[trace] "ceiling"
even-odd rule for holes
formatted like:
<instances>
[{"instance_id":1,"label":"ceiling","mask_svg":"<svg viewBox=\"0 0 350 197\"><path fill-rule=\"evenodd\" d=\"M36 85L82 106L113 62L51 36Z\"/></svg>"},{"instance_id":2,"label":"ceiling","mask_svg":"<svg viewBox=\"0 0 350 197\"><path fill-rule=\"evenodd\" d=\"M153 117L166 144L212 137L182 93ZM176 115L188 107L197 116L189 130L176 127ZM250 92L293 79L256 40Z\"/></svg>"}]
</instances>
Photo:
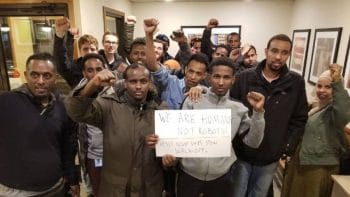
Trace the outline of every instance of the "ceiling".
<instances>
[{"instance_id":1,"label":"ceiling","mask_svg":"<svg viewBox=\"0 0 350 197\"><path fill-rule=\"evenodd\" d=\"M254 1L272 1L270 0L129 0L130 2L137 3L154 2L168 2L166 1L171 2L209 2L226 1L245 1L249 2ZM293 0L273 0L276 1L295 1Z\"/></svg>"}]
</instances>

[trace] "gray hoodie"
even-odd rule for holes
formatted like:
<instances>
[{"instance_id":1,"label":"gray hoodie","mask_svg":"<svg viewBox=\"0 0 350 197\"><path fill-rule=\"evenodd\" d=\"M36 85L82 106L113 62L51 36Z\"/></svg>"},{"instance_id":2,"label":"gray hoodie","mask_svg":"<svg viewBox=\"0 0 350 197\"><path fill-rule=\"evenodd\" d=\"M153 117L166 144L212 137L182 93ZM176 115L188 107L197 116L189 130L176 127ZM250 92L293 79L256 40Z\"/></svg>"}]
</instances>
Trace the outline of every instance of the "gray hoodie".
<instances>
[{"instance_id":1,"label":"gray hoodie","mask_svg":"<svg viewBox=\"0 0 350 197\"><path fill-rule=\"evenodd\" d=\"M187 99L185 101L182 109L231 109L231 134L232 140L237 134L241 134L249 129L249 131L243 138L244 143L253 148L257 148L260 144L263 138L265 125L264 112L259 113L254 111L250 119L248 115L248 109L243 104L229 99L229 92L224 96L219 97L214 93L210 89L207 93L202 95L202 99L198 103L194 103ZM216 179L222 176L229 171L231 165L235 162L237 158L232 147L231 150L231 157L203 158L180 158L180 165L183 171L192 176L200 180L208 181Z\"/></svg>"}]
</instances>

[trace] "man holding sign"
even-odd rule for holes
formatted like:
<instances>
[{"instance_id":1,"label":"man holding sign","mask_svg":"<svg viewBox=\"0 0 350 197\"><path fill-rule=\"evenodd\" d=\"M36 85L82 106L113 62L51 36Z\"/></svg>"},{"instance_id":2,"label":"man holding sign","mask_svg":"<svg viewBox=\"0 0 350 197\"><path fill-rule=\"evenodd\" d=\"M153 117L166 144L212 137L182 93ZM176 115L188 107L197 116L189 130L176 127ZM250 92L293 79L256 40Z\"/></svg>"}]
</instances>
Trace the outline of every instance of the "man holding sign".
<instances>
[{"instance_id":1,"label":"man holding sign","mask_svg":"<svg viewBox=\"0 0 350 197\"><path fill-rule=\"evenodd\" d=\"M230 171L232 165L237 159L231 144L231 140L237 135L242 138L245 144L253 148L257 148L260 144L263 138L265 125L264 116L264 104L265 98L262 94L255 92L248 92L247 99L254 110L252 117L248 117L248 109L242 104L229 99L229 89L234 82L235 69L234 68L234 62L230 59L226 57L222 57L213 61L210 66L209 75L209 79L211 87L207 93L203 94L202 98L199 102L195 103L186 98L182 109L230 109L231 113L231 139L228 144L231 148L231 153L229 157L195 158L179 158L180 166L177 185L177 193L178 197L200 196L201 192L205 196L225 196L229 197L233 196L232 192L233 184ZM162 158L163 165L168 166L176 165L176 157L174 155L165 154ZM158 135L153 135L148 137L147 142L149 146L154 146L158 141ZM161 135L159 141L163 138Z\"/></svg>"}]
</instances>

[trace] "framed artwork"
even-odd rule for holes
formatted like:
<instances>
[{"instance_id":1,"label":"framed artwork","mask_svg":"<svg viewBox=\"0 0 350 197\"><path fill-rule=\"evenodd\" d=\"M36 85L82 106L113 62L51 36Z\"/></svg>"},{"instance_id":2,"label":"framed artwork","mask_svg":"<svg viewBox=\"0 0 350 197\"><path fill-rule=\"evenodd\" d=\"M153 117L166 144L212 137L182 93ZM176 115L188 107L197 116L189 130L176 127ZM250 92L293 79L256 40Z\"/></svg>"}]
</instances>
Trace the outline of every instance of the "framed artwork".
<instances>
[{"instance_id":1,"label":"framed artwork","mask_svg":"<svg viewBox=\"0 0 350 197\"><path fill-rule=\"evenodd\" d=\"M344 86L347 90L349 95L350 95L350 36L349 39L347 49L345 60L343 71L344 81L345 82Z\"/></svg>"},{"instance_id":2,"label":"framed artwork","mask_svg":"<svg viewBox=\"0 0 350 197\"><path fill-rule=\"evenodd\" d=\"M302 29L300 30L294 30L293 33L293 39L292 37L293 46L289 63L289 69L298 73L304 77L307 58L309 42L310 35L311 29Z\"/></svg>"},{"instance_id":3,"label":"framed artwork","mask_svg":"<svg viewBox=\"0 0 350 197\"><path fill-rule=\"evenodd\" d=\"M329 64L336 62L337 56L342 30L341 26L340 28L338 28L316 29L314 39L312 56L310 68L309 73L308 80L311 84L315 84L317 80L319 75L324 71L328 69Z\"/></svg>"},{"instance_id":4,"label":"framed artwork","mask_svg":"<svg viewBox=\"0 0 350 197\"><path fill-rule=\"evenodd\" d=\"M219 26L215 28L212 29L211 39L212 43L216 45L221 44L226 44L226 39L227 35L233 32L235 32L239 34L241 34L241 26L239 25L234 25L232 26ZM184 33L188 40L192 40L194 38L202 38L202 35L204 30L206 26L181 26L181 29Z\"/></svg>"}]
</instances>

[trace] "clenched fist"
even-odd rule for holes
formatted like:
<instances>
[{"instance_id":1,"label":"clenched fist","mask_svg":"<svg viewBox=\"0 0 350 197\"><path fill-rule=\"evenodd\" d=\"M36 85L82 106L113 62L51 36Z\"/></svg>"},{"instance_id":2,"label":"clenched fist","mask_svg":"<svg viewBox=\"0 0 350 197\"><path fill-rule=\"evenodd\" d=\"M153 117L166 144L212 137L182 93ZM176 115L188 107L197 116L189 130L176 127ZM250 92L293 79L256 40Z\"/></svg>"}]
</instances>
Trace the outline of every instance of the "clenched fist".
<instances>
[{"instance_id":1,"label":"clenched fist","mask_svg":"<svg viewBox=\"0 0 350 197\"><path fill-rule=\"evenodd\" d=\"M156 19L152 18L150 19L145 19L144 22L144 29L146 34L151 34L152 36L155 32L159 23L160 22Z\"/></svg>"},{"instance_id":2,"label":"clenched fist","mask_svg":"<svg viewBox=\"0 0 350 197\"><path fill-rule=\"evenodd\" d=\"M264 109L265 96L260 93L252 91L247 94L247 99L250 104L256 112L262 112Z\"/></svg>"}]
</instances>

